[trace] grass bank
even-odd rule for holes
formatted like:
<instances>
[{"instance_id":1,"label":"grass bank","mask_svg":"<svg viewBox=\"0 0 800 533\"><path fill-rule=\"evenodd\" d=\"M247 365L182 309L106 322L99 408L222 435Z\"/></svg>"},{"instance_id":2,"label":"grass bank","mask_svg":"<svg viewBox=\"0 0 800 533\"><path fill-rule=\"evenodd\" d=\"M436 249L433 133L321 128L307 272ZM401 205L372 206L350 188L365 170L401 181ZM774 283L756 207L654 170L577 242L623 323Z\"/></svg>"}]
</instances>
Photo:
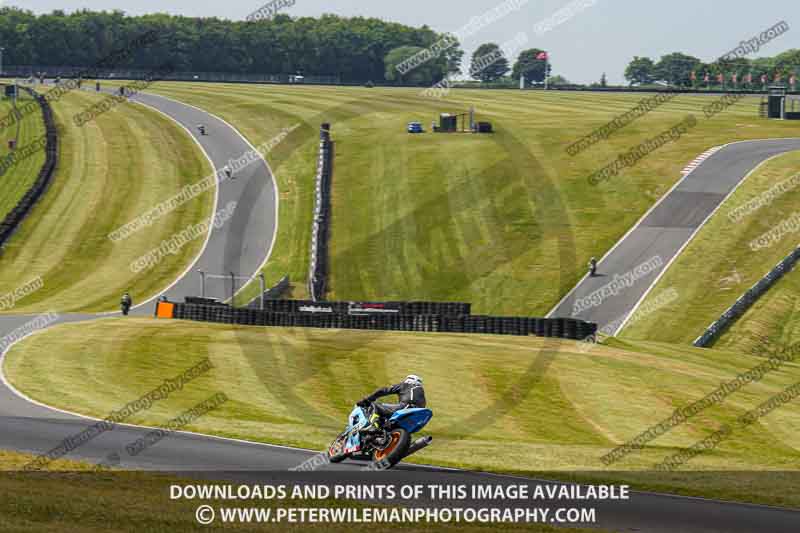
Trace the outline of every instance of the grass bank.
<instances>
[{"instance_id":1,"label":"grass bank","mask_svg":"<svg viewBox=\"0 0 800 533\"><path fill-rule=\"evenodd\" d=\"M219 84L156 83L151 91L202 107L234 124L254 144L265 142L285 127L298 123L304 126L267 158L276 172L281 201L278 240L266 272L271 283L289 272L301 297L306 276L317 134L320 122L330 122L336 143L329 297L344 299L454 299L474 302L477 313L542 314L549 310L583 275L588 258L603 255L679 177L683 167L706 149L732 141L794 135L793 124L758 119L758 98L746 98L711 119L704 119L703 108L714 101L714 96L680 95L573 158L566 151L567 146L637 105L642 95L592 93L453 90L446 99L425 98L415 89L278 86ZM682 121L689 113L698 116L698 125L674 143L668 144L600 186L589 185L587 177L633 147ZM474 105L479 120L493 121L497 133L491 136L422 134L407 135L405 123L419 119L427 128L440 112L466 112Z\"/></svg>"},{"instance_id":2,"label":"grass bank","mask_svg":"<svg viewBox=\"0 0 800 533\"><path fill-rule=\"evenodd\" d=\"M771 159L754 171L698 233L657 284L643 303L643 308L653 304L658 310L639 318L621 333L627 338L690 344L715 320L747 290L795 248L799 240L797 233L786 233L769 246L761 247L757 242L760 237L795 214L800 197L800 152L791 152ZM739 327L716 342L717 347L748 352L765 341L791 345L794 336L781 334L783 326L792 317L787 308L778 315L760 312L764 307L759 305L748 313L746 320L750 325ZM665 290L674 290L677 297L666 306L655 306L654 299ZM786 301L780 294L791 282L772 289L770 295L771 307L780 299ZM785 193L773 188L785 184ZM761 206L757 209L747 208L748 203Z\"/></svg>"},{"instance_id":3,"label":"grass bank","mask_svg":"<svg viewBox=\"0 0 800 533\"><path fill-rule=\"evenodd\" d=\"M161 114L144 106L120 105L79 128L71 118L98 101L100 97L89 93L73 91L52 104L60 134L59 160L53 180L48 190L4 248L0 263L0 294L7 294L34 278L42 277L43 287L18 301L12 312L30 312L56 309L60 311L102 311L116 308L121 294L129 289L136 301L142 301L168 286L183 271L199 252L204 239L192 241L148 270L133 273L130 264L188 225L197 223L211 215L213 191L205 193L158 220L145 230L115 242L107 237L111 232L177 193L182 186L196 182L211 171L206 158L184 130Z\"/></svg>"},{"instance_id":4,"label":"grass bank","mask_svg":"<svg viewBox=\"0 0 800 533\"><path fill-rule=\"evenodd\" d=\"M545 471L560 471L565 477L578 472L640 480L638 484L692 494L800 507L800 497L780 480L763 476L750 483L734 483L736 473L795 470L800 455L795 438L800 413L789 405L776 410L690 462L677 472L642 480L641 472L652 472L654 464L700 440L799 380L800 364L789 363L698 414L608 468L599 460L604 454L709 393L760 362L753 357L725 351L685 348L650 342L620 342L587 350L587 344L531 338L238 327L143 319L113 320L58 326L15 346L7 356L3 371L16 387L38 401L98 417L160 384L165 376L177 375L207 356L216 367L172 397L135 416L131 422L158 426L214 392L223 391L231 400L186 429L244 439L322 449L341 429L353 402L380 386L392 383L411 372L423 375L434 418L426 429L435 437L434 444L416 456L418 461L456 467L532 475ZM705 472L701 480L688 474L694 471Z\"/></svg>"}]
</instances>

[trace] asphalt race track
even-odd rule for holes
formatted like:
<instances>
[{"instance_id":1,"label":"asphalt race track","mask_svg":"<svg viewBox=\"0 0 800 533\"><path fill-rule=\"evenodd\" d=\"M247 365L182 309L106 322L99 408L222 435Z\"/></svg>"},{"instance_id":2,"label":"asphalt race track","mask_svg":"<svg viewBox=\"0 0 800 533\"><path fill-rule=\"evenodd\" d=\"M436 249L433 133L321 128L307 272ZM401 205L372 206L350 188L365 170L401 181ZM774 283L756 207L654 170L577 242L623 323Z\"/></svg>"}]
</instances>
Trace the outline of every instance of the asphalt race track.
<instances>
[{"instance_id":1,"label":"asphalt race track","mask_svg":"<svg viewBox=\"0 0 800 533\"><path fill-rule=\"evenodd\" d=\"M288 471L316 454L312 451L178 432L133 457L124 448L153 429L119 424L72 451L65 457L99 463L116 453L120 458L119 466L136 469L190 473L213 478L249 482L303 479L302 475ZM800 147L800 141L769 141L732 145L693 173L672 192L681 205L694 201L695 209L675 209L674 200L665 200L601 262L601 272L607 275L629 269L642 259L659 252L666 258L676 254L693 230L751 168L771 155ZM272 175L264 162L258 162L220 186L218 209L233 201L239 202L232 221L212 231L206 247L191 269L164 293L174 300L198 293L199 285L196 269L221 273L232 272L249 277L265 260L274 235L277 205ZM716 532L796 532L800 523L800 512L767 507L637 492L626 502L568 502L570 507L591 506L597 508L597 526L618 531L711 533ZM15 391L0 372L0 448L42 455L59 445L62 440L86 429L95 421L32 402ZM153 95L138 95L136 99L167 114L188 129L218 168L251 149L233 128L196 108ZM378 481L382 483L534 483L514 477L408 465L384 472L364 472L364 462L347 461L338 465L328 465L317 475L328 481ZM638 292L606 311L597 308L587 318L604 317L630 309L645 289L637 287ZM0 315L0 336L4 336L36 317ZM107 318L98 315L78 314L60 316L59 322ZM574 294L581 295L594 288L603 278L582 281ZM209 295L224 298L230 286L209 287ZM152 302L145 302L136 309L141 314L152 313ZM195 126L207 124L209 135L200 137ZM569 298L558 309L571 309ZM559 485L548 481L534 481L542 484Z\"/></svg>"},{"instance_id":2,"label":"asphalt race track","mask_svg":"<svg viewBox=\"0 0 800 533\"><path fill-rule=\"evenodd\" d=\"M548 315L555 317L575 317L596 323L610 335L616 334L656 282L704 223L745 178L750 173L769 158L787 152L800 149L800 139L777 139L771 140L739 142L727 145L712 155L685 177L670 191L599 261L596 277L585 276ZM603 287L624 276L656 257L660 259L649 263L654 266L646 275L637 275L634 283L619 288L608 296L600 297Z\"/></svg>"}]
</instances>

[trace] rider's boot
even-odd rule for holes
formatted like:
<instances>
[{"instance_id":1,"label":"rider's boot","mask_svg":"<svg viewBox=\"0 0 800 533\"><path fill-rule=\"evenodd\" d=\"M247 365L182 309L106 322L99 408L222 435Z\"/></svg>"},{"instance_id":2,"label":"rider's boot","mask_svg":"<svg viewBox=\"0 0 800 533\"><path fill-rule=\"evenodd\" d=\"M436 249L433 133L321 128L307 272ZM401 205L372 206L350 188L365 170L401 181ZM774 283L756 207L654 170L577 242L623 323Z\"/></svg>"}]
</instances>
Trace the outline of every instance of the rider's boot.
<instances>
[{"instance_id":1,"label":"rider's boot","mask_svg":"<svg viewBox=\"0 0 800 533\"><path fill-rule=\"evenodd\" d=\"M382 423L381 422L381 417L377 413L373 412L369 420L370 423L368 427L364 432L371 434L376 434L381 432Z\"/></svg>"}]
</instances>

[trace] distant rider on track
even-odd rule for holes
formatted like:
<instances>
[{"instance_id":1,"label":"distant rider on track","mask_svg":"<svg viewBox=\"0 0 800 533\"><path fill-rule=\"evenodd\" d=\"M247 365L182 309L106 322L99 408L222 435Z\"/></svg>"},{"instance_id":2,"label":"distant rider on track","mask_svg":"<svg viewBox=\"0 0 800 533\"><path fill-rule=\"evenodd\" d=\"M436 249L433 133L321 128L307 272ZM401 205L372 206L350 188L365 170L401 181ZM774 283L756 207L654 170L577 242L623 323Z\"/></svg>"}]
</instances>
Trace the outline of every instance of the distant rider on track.
<instances>
[{"instance_id":1,"label":"distant rider on track","mask_svg":"<svg viewBox=\"0 0 800 533\"><path fill-rule=\"evenodd\" d=\"M125 292L120 302L122 312L124 316L127 316L132 305L132 299L129 293Z\"/></svg>"}]
</instances>

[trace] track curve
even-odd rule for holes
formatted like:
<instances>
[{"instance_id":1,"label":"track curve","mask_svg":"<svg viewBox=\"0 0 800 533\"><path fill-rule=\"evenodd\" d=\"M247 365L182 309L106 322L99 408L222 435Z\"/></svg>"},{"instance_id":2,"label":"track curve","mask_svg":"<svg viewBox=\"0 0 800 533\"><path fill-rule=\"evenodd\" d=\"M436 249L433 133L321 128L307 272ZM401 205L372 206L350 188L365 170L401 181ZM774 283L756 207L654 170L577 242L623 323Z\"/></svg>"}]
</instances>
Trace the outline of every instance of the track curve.
<instances>
[{"instance_id":1,"label":"track curve","mask_svg":"<svg viewBox=\"0 0 800 533\"><path fill-rule=\"evenodd\" d=\"M100 463L113 453L119 453L123 468L165 471L215 472L246 481L289 476L288 470L313 456L313 451L182 432L177 432L137 456L120 453L126 445L144 436L153 428L120 424L112 431L105 432L69 453L68 458ZM274 180L265 161L251 166L235 180L224 181L219 187L217 208L230 201L242 201L242 213L238 208L231 222L211 231L207 244L193 266L164 293L174 299L197 293L198 283L191 270L255 272L265 260L274 240L277 209ZM635 492L629 501L622 504L591 502L598 510L598 526L611 529L656 532L704 532L796 531L800 513L790 510L640 492ZM7 348L0 357L0 448L38 454L46 453L66 438L85 429L96 420L40 404L15 390L2 373L2 360ZM252 148L233 127L195 107L150 94L139 94L135 99L166 114L189 131L217 169ZM471 483L509 483L532 482L555 485L559 483L432 467L403 465L395 470L368 474L394 482ZM32 319L33 315L0 315L0 337ZM347 462L327 467L337 479L363 471L364 463ZM59 322L101 319L98 314L61 315ZM242 256L229 263L224 251L232 246L240 248ZM209 125L210 136L198 136L195 131L195 124ZM229 286L210 290L212 296L225 297ZM136 312L149 314L149 307L141 303ZM258 193L253 197L254 183Z\"/></svg>"},{"instance_id":2,"label":"track curve","mask_svg":"<svg viewBox=\"0 0 800 533\"><path fill-rule=\"evenodd\" d=\"M548 316L568 317L572 316L596 323L610 335L616 335L660 278L702 227L744 180L762 164L775 156L800 149L800 139L771 139L737 142L725 145L698 164L693 164L692 169L667 192L598 262L598 275L594 277L586 275L551 311ZM613 294L602 297L598 305L589 305L593 295L614 281L627 275L654 257L660 258L661 265L653 268L645 275Z\"/></svg>"}]
</instances>

